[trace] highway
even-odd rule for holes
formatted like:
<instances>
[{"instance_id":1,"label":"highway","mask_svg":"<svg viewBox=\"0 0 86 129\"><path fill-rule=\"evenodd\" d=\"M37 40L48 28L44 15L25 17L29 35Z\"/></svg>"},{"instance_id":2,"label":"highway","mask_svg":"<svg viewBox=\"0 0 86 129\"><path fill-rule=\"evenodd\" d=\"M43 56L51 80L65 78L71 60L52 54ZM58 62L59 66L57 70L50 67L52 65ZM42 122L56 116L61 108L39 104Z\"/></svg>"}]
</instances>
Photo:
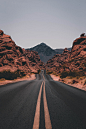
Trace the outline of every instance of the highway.
<instances>
[{"instance_id":1,"label":"highway","mask_svg":"<svg viewBox=\"0 0 86 129\"><path fill-rule=\"evenodd\" d=\"M54 81L50 76L45 73L45 71L41 71L41 73L36 75L36 79L31 81L27 80L5 85L0 86L0 129L86 129L86 92L60 82Z\"/></svg>"}]
</instances>

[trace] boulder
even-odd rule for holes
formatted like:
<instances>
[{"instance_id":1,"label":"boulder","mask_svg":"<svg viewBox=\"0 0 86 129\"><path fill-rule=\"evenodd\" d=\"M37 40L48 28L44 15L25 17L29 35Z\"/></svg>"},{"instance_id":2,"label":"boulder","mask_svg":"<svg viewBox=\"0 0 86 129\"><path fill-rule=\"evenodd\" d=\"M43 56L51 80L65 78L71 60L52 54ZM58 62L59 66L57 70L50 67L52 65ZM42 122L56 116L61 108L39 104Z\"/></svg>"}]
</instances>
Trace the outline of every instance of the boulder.
<instances>
[{"instance_id":1,"label":"boulder","mask_svg":"<svg viewBox=\"0 0 86 129\"><path fill-rule=\"evenodd\" d=\"M0 32L0 36L4 34L4 33L1 29Z\"/></svg>"}]
</instances>

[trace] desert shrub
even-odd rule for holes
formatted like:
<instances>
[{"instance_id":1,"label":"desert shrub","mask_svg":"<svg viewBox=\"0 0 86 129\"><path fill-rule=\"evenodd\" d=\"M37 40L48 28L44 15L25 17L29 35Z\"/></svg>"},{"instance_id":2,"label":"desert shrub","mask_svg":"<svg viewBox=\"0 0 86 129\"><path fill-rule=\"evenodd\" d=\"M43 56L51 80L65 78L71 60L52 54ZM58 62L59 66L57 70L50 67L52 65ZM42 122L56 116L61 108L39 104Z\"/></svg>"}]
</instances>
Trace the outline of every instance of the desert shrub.
<instances>
[{"instance_id":1,"label":"desert shrub","mask_svg":"<svg viewBox=\"0 0 86 129\"><path fill-rule=\"evenodd\" d=\"M72 80L72 84L77 83L78 83L78 81L74 79Z\"/></svg>"},{"instance_id":2,"label":"desert shrub","mask_svg":"<svg viewBox=\"0 0 86 129\"><path fill-rule=\"evenodd\" d=\"M40 74L41 70L39 69L35 72L30 72L33 74Z\"/></svg>"},{"instance_id":3,"label":"desert shrub","mask_svg":"<svg viewBox=\"0 0 86 129\"><path fill-rule=\"evenodd\" d=\"M68 76L73 77L80 77L85 75L84 72L72 71L68 72L70 71L63 71L60 75L61 78L64 78Z\"/></svg>"},{"instance_id":4,"label":"desert shrub","mask_svg":"<svg viewBox=\"0 0 86 129\"><path fill-rule=\"evenodd\" d=\"M73 76L74 77L78 76L78 72L76 71L70 71L69 74L69 76Z\"/></svg>"},{"instance_id":5,"label":"desert shrub","mask_svg":"<svg viewBox=\"0 0 86 129\"><path fill-rule=\"evenodd\" d=\"M60 76L62 78L66 78L69 74L69 72L65 71L63 71Z\"/></svg>"},{"instance_id":6,"label":"desert shrub","mask_svg":"<svg viewBox=\"0 0 86 129\"><path fill-rule=\"evenodd\" d=\"M17 78L17 77L21 77L25 76L25 73L23 71L19 70L12 72L10 70L6 71L7 70L0 72L0 79L3 78L9 80L13 80Z\"/></svg>"},{"instance_id":7,"label":"desert shrub","mask_svg":"<svg viewBox=\"0 0 86 129\"><path fill-rule=\"evenodd\" d=\"M57 73L54 71L51 73L57 76Z\"/></svg>"},{"instance_id":8,"label":"desert shrub","mask_svg":"<svg viewBox=\"0 0 86 129\"><path fill-rule=\"evenodd\" d=\"M52 71L48 70L47 69L46 74L52 74Z\"/></svg>"},{"instance_id":9,"label":"desert shrub","mask_svg":"<svg viewBox=\"0 0 86 129\"><path fill-rule=\"evenodd\" d=\"M5 79L3 78L1 78L0 81L5 81Z\"/></svg>"}]
</instances>

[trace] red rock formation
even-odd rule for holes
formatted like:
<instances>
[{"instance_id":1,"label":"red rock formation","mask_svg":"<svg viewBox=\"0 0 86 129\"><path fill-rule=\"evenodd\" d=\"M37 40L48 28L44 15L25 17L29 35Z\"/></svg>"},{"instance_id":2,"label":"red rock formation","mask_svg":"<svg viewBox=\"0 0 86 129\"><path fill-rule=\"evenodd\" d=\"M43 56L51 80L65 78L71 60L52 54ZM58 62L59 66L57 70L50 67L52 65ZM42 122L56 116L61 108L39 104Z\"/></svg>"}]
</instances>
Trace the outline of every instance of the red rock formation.
<instances>
[{"instance_id":1,"label":"red rock formation","mask_svg":"<svg viewBox=\"0 0 86 129\"><path fill-rule=\"evenodd\" d=\"M23 47L23 49L15 44L15 43L11 38L9 35L4 34L4 33L1 29L0 32L0 71L11 69L9 70L14 71L18 69L19 69L26 72L36 72L37 70L42 68L43 64L43 62L41 61L39 56L37 52L33 51L25 50Z\"/></svg>"},{"instance_id":2,"label":"red rock formation","mask_svg":"<svg viewBox=\"0 0 86 129\"><path fill-rule=\"evenodd\" d=\"M70 51L68 50L66 49L68 48L65 48L62 54L56 54L53 58L48 61L46 65L46 69L50 69L52 71L58 72L58 74L60 70L61 70L61 71L65 69L59 69L61 68L61 67L64 63L64 62L68 60L70 55Z\"/></svg>"},{"instance_id":3,"label":"red rock formation","mask_svg":"<svg viewBox=\"0 0 86 129\"><path fill-rule=\"evenodd\" d=\"M81 36L75 40L74 40L71 52L66 49L65 48L63 54L56 54L52 59L47 62L46 67L47 69L47 66L49 70L49 67L51 71L55 71L57 74L62 72L65 71L72 71L83 72L84 75L86 75L86 36L83 35Z\"/></svg>"}]
</instances>

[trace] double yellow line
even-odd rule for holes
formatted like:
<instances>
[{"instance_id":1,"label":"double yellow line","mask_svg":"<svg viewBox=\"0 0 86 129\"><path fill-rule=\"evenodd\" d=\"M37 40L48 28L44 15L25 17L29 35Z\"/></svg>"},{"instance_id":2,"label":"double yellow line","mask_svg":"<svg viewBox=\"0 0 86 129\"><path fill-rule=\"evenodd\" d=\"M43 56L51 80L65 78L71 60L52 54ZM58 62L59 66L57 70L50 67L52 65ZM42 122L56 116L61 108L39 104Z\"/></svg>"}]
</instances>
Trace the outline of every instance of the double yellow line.
<instances>
[{"instance_id":1,"label":"double yellow line","mask_svg":"<svg viewBox=\"0 0 86 129\"><path fill-rule=\"evenodd\" d=\"M37 102L35 114L33 126L33 129L39 129L40 117L40 106L41 100L42 88L43 86L43 95L44 109L45 123L45 128L48 129L52 129L52 127L49 113L47 102L45 88L45 79L43 74L43 77L44 79L41 85L38 97Z\"/></svg>"}]
</instances>

